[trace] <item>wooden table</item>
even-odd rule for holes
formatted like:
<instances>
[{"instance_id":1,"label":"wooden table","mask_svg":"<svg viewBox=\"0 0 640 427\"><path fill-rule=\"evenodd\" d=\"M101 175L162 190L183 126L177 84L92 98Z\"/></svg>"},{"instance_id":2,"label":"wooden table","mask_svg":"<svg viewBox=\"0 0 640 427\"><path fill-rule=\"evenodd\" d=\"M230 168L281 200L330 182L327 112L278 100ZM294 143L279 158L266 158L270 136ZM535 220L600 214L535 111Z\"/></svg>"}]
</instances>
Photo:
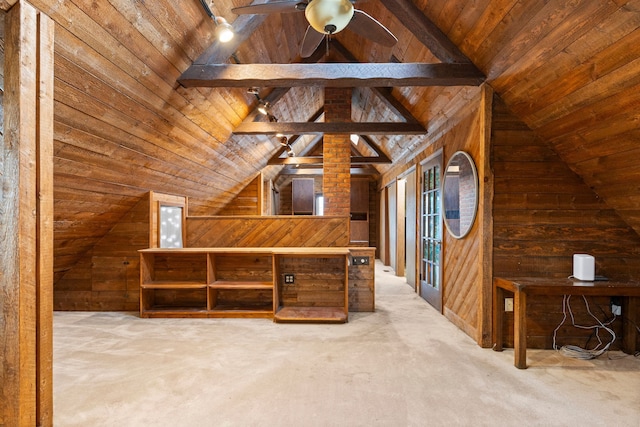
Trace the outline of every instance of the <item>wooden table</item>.
<instances>
[{"instance_id":1,"label":"wooden table","mask_svg":"<svg viewBox=\"0 0 640 427\"><path fill-rule=\"evenodd\" d=\"M576 295L599 296L617 296L622 297L622 315L633 321L637 318L637 297L640 297L640 282L603 281L587 282L558 278L529 278L494 278L493 334L495 343L494 351L502 351L503 345L504 292L508 291L514 293L514 349L515 359L514 364L517 368L526 369L526 342L527 338L526 315L527 295ZM637 340L637 331L631 322L623 322L622 348L625 353L635 353Z\"/></svg>"}]
</instances>

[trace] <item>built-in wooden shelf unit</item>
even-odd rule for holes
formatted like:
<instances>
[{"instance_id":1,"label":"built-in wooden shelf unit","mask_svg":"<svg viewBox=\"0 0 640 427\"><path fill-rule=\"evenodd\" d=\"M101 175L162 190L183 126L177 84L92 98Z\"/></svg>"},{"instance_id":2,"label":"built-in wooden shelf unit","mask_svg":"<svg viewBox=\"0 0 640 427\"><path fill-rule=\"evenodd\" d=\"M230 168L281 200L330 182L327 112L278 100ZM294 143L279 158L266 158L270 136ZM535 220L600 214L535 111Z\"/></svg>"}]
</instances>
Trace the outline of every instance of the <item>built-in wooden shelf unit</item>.
<instances>
[{"instance_id":1,"label":"built-in wooden shelf unit","mask_svg":"<svg viewBox=\"0 0 640 427\"><path fill-rule=\"evenodd\" d=\"M350 252L348 248L182 248L170 249L153 248L140 250L140 317L258 317L271 318L279 322L326 322L340 323L348 321L348 269ZM284 274L293 275L294 283L284 284Z\"/></svg>"}]
</instances>

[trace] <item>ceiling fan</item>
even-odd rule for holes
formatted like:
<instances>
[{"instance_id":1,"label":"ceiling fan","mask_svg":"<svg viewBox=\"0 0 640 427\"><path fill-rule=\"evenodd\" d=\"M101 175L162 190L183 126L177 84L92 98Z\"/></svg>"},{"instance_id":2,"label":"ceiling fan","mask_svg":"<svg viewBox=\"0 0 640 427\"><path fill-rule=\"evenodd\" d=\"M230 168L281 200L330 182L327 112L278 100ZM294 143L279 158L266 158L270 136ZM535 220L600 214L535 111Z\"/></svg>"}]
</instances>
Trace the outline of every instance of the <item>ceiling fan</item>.
<instances>
[{"instance_id":1,"label":"ceiling fan","mask_svg":"<svg viewBox=\"0 0 640 427\"><path fill-rule=\"evenodd\" d=\"M385 46L391 47L397 43L397 39L388 29L375 19L363 11L355 9L353 5L357 0L300 0L284 0L233 8L232 12L238 14L258 14L304 12L306 18L310 25L307 29L300 48L300 55L305 58L311 56L320 44L326 35L333 35L346 28L368 39Z\"/></svg>"}]
</instances>

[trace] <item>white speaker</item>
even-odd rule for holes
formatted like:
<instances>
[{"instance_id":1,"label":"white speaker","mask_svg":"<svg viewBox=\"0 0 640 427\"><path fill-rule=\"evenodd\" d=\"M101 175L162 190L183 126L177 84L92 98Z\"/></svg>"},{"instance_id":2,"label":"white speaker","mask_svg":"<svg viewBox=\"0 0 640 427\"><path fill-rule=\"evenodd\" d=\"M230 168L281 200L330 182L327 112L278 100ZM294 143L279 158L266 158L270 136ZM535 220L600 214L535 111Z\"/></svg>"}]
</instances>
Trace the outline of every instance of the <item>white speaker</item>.
<instances>
[{"instance_id":1,"label":"white speaker","mask_svg":"<svg viewBox=\"0 0 640 427\"><path fill-rule=\"evenodd\" d=\"M573 254L573 275L575 279L586 281L594 281L595 275L595 259L593 256L586 254Z\"/></svg>"}]
</instances>

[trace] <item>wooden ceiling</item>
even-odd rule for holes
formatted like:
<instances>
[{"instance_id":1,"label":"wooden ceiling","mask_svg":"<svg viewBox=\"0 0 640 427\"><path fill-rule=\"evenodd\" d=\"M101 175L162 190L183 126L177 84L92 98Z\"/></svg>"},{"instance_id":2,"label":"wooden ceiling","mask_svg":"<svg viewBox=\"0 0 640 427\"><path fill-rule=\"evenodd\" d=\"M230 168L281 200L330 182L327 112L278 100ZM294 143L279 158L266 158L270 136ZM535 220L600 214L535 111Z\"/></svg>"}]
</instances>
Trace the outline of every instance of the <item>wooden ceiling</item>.
<instances>
[{"instance_id":1,"label":"wooden ceiling","mask_svg":"<svg viewBox=\"0 0 640 427\"><path fill-rule=\"evenodd\" d=\"M213 44L215 25L204 12L199 0L161 0L147 1L115 0L30 0L32 4L56 21L55 72L55 268L58 279L90 248L149 190L189 196L191 215L213 215L261 171L271 179L284 167L267 163L281 146L273 136L234 133L252 115L258 100L243 87L182 87L177 79ZM427 33L413 30L432 23L486 76L486 80L514 113L545 139L584 180L639 233L640 229L640 29L640 1L615 0L492 0L371 0L357 5L389 28L400 40L394 48L378 46L345 29L334 37L359 63L440 63L443 53L436 51ZM371 139L397 164L416 154L438 134L453 112L478 92L477 86L400 86L392 89L385 103L374 88L362 87L354 91L353 120L365 122L401 122L394 104L407 111L428 131L427 135L371 135ZM233 61L242 64L286 64L300 62L298 48L307 26L303 14L274 14L251 21L235 16L230 9L248 4L249 0L217 0L212 11L252 33L238 48ZM296 86L281 95L271 111L283 122L306 122L323 107L323 88ZM383 174L393 166L378 163L375 167ZM2 0L0 6L6 10L16 0ZM260 87L260 96L267 97L272 88ZM300 137L301 144L311 142L311 135Z\"/></svg>"}]
</instances>

